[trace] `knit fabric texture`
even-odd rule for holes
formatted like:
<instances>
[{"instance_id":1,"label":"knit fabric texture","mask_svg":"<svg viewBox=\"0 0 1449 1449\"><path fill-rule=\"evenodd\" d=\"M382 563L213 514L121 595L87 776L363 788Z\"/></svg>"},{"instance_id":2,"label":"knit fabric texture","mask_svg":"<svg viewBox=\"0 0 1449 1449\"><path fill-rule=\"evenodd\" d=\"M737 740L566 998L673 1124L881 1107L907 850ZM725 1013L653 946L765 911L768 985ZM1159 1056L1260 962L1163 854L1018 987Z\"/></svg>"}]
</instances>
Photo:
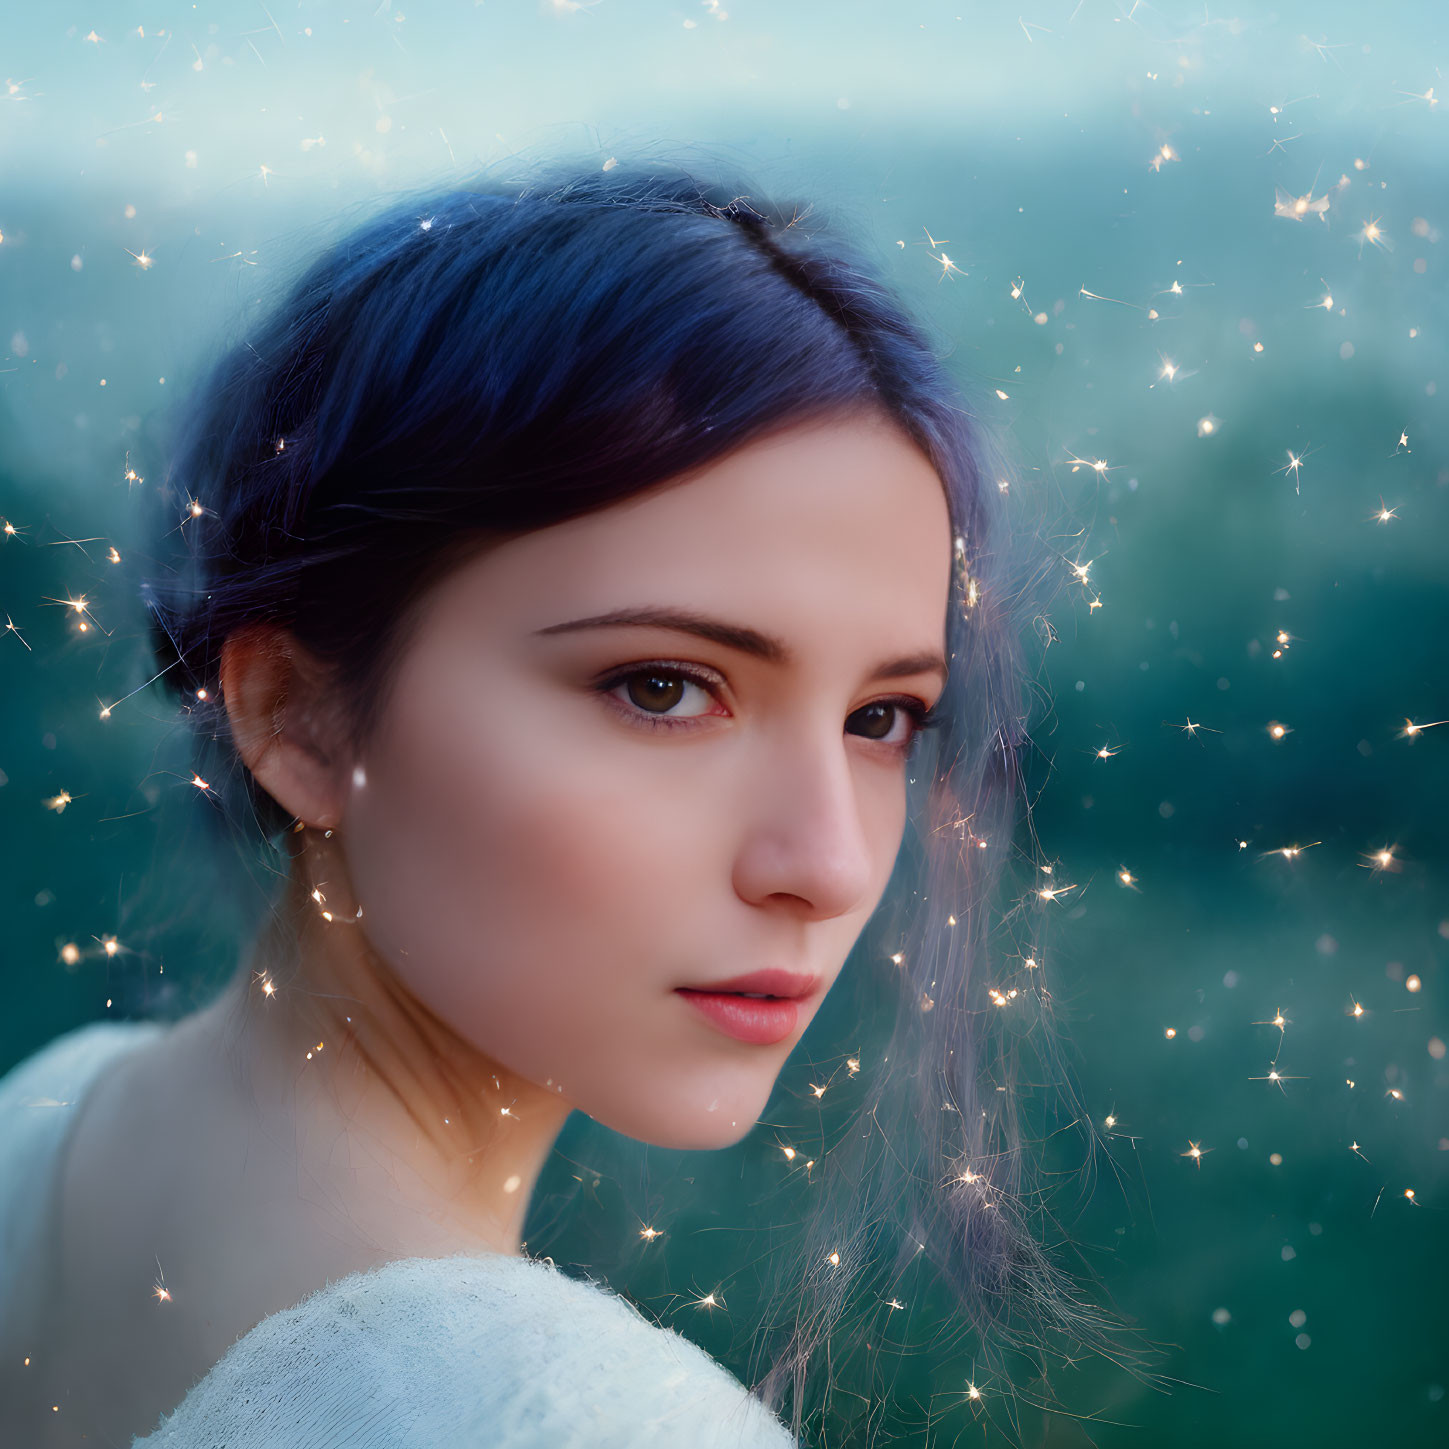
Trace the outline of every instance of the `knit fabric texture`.
<instances>
[{"instance_id":1,"label":"knit fabric texture","mask_svg":"<svg viewBox=\"0 0 1449 1449\"><path fill-rule=\"evenodd\" d=\"M289 1310L272 1314L239 1340L154 1433L134 1440L132 1449L320 1449L324 1446L388 1449L630 1449L789 1449L795 1442L781 1422L717 1362L675 1331L654 1326L628 1301L597 1285L573 1279L543 1259L461 1256L445 1259L405 1259L339 1280Z\"/></svg>"}]
</instances>

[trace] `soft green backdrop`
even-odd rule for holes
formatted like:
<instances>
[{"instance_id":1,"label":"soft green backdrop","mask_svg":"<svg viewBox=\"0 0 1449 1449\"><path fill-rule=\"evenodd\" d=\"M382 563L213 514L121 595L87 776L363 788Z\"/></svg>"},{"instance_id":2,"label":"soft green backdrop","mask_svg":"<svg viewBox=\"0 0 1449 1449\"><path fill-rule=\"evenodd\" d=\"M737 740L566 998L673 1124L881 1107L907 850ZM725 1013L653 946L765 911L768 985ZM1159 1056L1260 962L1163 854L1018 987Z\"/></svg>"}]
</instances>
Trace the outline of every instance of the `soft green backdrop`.
<instances>
[{"instance_id":1,"label":"soft green backdrop","mask_svg":"<svg viewBox=\"0 0 1449 1449\"><path fill-rule=\"evenodd\" d=\"M1446 107L1440 103L1449 32L1441 5L1291 5L1226 19L1193 5L1054 3L1034 9L933 4L384 6L12 8L0 104L8 180L0 199L0 516L16 527L0 544L0 858L5 934L0 1070L65 1029L103 1015L175 1012L204 997L241 950L252 888L237 866L207 861L178 723L148 689L134 516L150 420L228 321L266 296L348 209L524 151L596 163L638 151L727 166L848 213L983 400L1013 455L1015 491L1051 516L1064 579L1033 720L1033 817L1020 849L1075 887L1051 906L1042 953L1086 1105L1113 1135L1061 1210L1117 1305L1169 1350L1170 1395L1086 1363L1053 1381L1075 1418L1006 1410L1000 1385L964 1403L971 1364L915 1352L900 1359L879 1441L1051 1445L1437 1445L1449 1441L1449 1133L1446 999L1449 725L1405 738L1404 723L1449 720L1449 511ZM536 1213L529 1246L576 1265L616 1256L651 1212L669 1235L613 1281L744 1373L752 1287L734 1271L787 1169L766 1126L739 1155L648 1154L648 1178L626 1181L582 1169L595 1128L575 1117L548 1172L563 1208ZM772 1121L808 1125L807 1083L861 1047L855 1024L826 1008L780 1087ZM720 1287L725 1313L691 1301Z\"/></svg>"}]
</instances>

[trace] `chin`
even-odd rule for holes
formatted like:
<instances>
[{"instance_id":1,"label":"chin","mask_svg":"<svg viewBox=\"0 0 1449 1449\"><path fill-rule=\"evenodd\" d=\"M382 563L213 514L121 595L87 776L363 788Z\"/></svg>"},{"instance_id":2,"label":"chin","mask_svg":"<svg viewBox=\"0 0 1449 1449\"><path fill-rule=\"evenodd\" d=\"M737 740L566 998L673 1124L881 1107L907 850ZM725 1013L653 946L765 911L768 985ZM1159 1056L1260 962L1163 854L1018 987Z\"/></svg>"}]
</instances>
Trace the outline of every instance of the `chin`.
<instances>
[{"instance_id":1,"label":"chin","mask_svg":"<svg viewBox=\"0 0 1449 1449\"><path fill-rule=\"evenodd\" d=\"M624 1136L661 1148L686 1151L719 1150L737 1145L754 1129L768 1099L768 1090L760 1094L736 1090L678 1095L672 1111L660 1112L653 1103L614 1104L614 1110L585 1111L592 1119Z\"/></svg>"}]
</instances>

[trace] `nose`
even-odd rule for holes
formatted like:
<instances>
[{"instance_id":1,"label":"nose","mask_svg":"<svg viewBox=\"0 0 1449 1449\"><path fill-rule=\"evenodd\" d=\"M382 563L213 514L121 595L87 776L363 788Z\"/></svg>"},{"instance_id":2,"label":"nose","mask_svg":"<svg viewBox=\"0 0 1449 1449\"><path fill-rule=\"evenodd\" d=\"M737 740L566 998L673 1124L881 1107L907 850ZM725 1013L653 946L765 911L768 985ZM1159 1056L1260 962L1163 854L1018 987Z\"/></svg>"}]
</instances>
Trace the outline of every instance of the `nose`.
<instances>
[{"instance_id":1,"label":"nose","mask_svg":"<svg viewBox=\"0 0 1449 1449\"><path fill-rule=\"evenodd\" d=\"M757 905L776 895L794 896L807 904L813 917L830 918L859 910L875 883L882 855L893 843L886 837L891 823L879 817L882 808L863 809L861 782L838 729L830 744L807 740L787 747L770 748L768 762L748 785L749 812L735 867L735 888L740 897Z\"/></svg>"}]
</instances>

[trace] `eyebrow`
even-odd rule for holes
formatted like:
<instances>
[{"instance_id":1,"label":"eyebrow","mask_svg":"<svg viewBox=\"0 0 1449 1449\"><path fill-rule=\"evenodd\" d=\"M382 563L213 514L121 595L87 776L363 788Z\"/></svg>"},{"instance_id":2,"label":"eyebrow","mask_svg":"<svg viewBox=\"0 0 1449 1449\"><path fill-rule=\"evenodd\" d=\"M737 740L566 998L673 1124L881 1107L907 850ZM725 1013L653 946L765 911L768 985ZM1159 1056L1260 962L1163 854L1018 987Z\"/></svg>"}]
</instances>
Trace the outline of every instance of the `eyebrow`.
<instances>
[{"instance_id":1,"label":"eyebrow","mask_svg":"<svg viewBox=\"0 0 1449 1449\"><path fill-rule=\"evenodd\" d=\"M792 652L782 640L749 627L730 623L688 610L653 607L621 609L602 614L551 625L535 631L539 636L599 628L639 626L685 632L753 656L775 666L789 666L793 661ZM944 681L949 675L945 658L938 652L926 651L882 661L870 675L868 682L927 672L937 673Z\"/></svg>"}]
</instances>

